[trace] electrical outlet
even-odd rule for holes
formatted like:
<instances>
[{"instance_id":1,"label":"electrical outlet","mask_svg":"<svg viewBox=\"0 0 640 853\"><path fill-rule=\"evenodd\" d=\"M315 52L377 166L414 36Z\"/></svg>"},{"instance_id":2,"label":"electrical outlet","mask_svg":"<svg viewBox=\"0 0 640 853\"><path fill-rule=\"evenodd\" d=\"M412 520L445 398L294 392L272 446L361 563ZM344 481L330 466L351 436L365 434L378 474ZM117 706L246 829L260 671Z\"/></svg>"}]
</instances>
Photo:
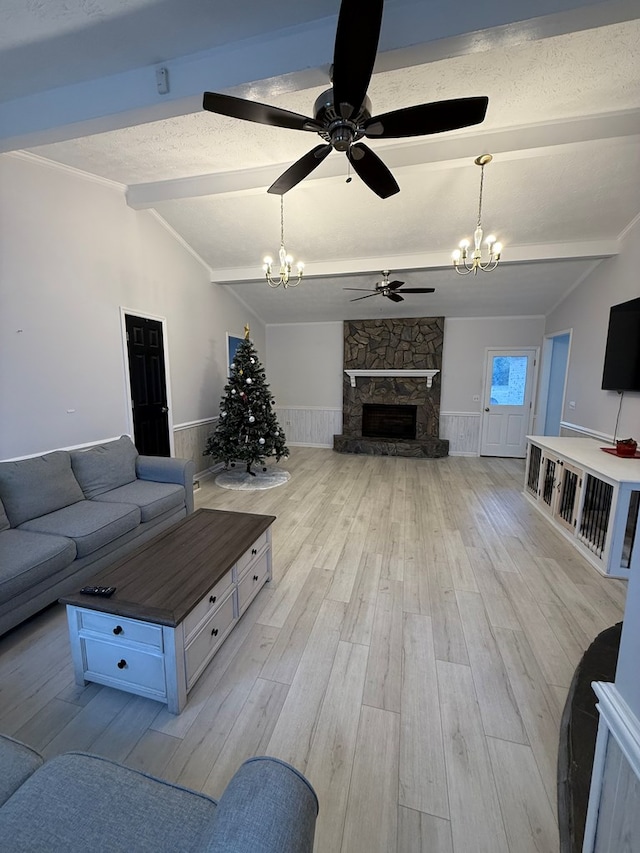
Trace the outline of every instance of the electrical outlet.
<instances>
[{"instance_id":1,"label":"electrical outlet","mask_svg":"<svg viewBox=\"0 0 640 853\"><path fill-rule=\"evenodd\" d=\"M569 409L571 410L575 410L576 406L576 405L575 401L569 401L568 406Z\"/></svg>"}]
</instances>

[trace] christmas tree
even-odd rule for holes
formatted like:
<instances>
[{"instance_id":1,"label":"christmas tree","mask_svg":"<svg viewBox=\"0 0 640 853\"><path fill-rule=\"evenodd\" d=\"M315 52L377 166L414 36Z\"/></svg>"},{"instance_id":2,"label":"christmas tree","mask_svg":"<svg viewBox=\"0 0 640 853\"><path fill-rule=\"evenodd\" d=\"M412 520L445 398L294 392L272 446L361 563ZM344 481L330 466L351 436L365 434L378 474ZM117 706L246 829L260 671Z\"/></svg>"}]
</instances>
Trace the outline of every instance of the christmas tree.
<instances>
[{"instance_id":1,"label":"christmas tree","mask_svg":"<svg viewBox=\"0 0 640 853\"><path fill-rule=\"evenodd\" d=\"M249 336L249 329L245 326L245 339L240 343L230 368L230 376L220 406L220 418L214 432L208 439L203 455L211 455L218 461L223 461L227 468L236 461L246 462L246 472L253 475L252 465L263 465L266 457L275 456L277 461L290 454L285 444L285 436L272 409L272 404L276 402L271 395L264 370Z\"/></svg>"}]
</instances>

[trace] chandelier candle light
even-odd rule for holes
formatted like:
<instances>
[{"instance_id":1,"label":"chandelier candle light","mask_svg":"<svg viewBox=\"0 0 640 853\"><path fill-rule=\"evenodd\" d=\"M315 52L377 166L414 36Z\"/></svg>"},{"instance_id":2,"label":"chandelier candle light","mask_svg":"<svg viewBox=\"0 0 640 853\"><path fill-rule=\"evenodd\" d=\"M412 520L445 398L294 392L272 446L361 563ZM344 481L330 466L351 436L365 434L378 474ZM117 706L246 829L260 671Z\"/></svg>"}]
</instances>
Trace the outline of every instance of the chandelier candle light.
<instances>
[{"instance_id":1,"label":"chandelier candle light","mask_svg":"<svg viewBox=\"0 0 640 853\"><path fill-rule=\"evenodd\" d=\"M278 277L274 275L273 266L273 258L267 255L264 259L263 268L269 286L275 288L282 284L284 288L297 286L300 282L303 276L304 264L300 261L296 264L297 276L294 280L291 277L293 261L293 257L286 252L284 241L284 195L281 193L281 238L280 247L278 255L279 263L279 272Z\"/></svg>"},{"instance_id":2,"label":"chandelier candle light","mask_svg":"<svg viewBox=\"0 0 640 853\"><path fill-rule=\"evenodd\" d=\"M501 258L502 244L496 241L496 237L491 233L484 241L488 249L488 259L483 262L482 257L482 251L483 231L481 222L484 169L485 165L491 162L493 158L491 154L483 154L474 160L475 164L481 167L481 174L477 226L474 233L474 249L469 259L470 240L464 239L459 244L459 248L454 251L452 255L453 264L456 272L462 275L467 275L472 272L475 276L479 269L483 271L491 271L496 268Z\"/></svg>"}]
</instances>

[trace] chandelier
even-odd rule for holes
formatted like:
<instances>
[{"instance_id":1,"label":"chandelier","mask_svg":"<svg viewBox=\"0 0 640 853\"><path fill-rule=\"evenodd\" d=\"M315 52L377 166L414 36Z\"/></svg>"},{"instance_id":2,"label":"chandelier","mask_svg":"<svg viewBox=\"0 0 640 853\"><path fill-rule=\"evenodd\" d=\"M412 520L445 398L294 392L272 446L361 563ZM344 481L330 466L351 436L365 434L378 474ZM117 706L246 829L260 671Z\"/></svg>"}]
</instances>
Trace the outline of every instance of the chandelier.
<instances>
[{"instance_id":1,"label":"chandelier","mask_svg":"<svg viewBox=\"0 0 640 853\"><path fill-rule=\"evenodd\" d=\"M275 288L282 284L284 288L297 286L300 282L303 276L304 264L300 260L296 265L297 274L294 278L290 277L292 273L293 257L286 252L284 241L284 194L281 194L281 214L280 218L281 226L281 236L280 247L278 255L279 267L278 275L274 275L273 264L273 258L269 256L264 257L263 268L269 286Z\"/></svg>"},{"instance_id":2,"label":"chandelier","mask_svg":"<svg viewBox=\"0 0 640 853\"><path fill-rule=\"evenodd\" d=\"M477 226L474 233L474 245L473 252L469 255L471 244L468 239L463 239L459 244L459 248L453 252L452 257L454 268L461 275L467 275L472 272L475 276L479 269L483 271L491 271L496 268L501 258L502 244L496 241L496 237L492 234L486 237L484 241L488 251L488 257L483 260L482 253L483 232L481 220L484 173L484 166L493 160L492 154L485 154L475 158L474 163L481 167L479 200Z\"/></svg>"}]
</instances>

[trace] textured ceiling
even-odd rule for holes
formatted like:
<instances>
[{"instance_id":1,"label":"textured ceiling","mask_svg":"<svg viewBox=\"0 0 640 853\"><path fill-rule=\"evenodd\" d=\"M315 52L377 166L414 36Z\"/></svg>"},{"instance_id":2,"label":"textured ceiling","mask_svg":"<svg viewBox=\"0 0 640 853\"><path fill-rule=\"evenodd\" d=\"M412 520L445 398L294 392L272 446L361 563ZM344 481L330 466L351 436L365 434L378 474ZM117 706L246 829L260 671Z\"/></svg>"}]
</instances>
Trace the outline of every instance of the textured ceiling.
<instances>
[{"instance_id":1,"label":"textured ceiling","mask_svg":"<svg viewBox=\"0 0 640 853\"><path fill-rule=\"evenodd\" d=\"M640 9L625 0L593 4L541 2L534 20L524 3L512 3L503 24L491 5L484 10L495 26L466 34L460 21L477 19L477 6L387 1L378 62L368 91L376 113L433 100L488 94L489 110L482 126L415 140L373 141L371 146L392 169L402 192L382 202L356 178L346 184L347 158L334 151L310 177L285 196L286 248L307 263L307 276L298 289L271 290L259 278L262 255L276 253L279 241L279 198L264 191L287 166L319 142L316 134L283 130L212 115L200 109L202 90L230 91L310 115L315 98L326 88L338 0L308 2L239 0L230 8L203 0L28 1L6 0L0 7L0 60L16 73L0 90L0 130L3 126L2 100L13 96L8 117L25 117L21 139L33 139L31 154L125 185L131 206L155 210L210 267L212 281L229 288L266 322L292 322L431 313L451 316L545 314L594 267L619 250L619 239L640 211ZM495 155L485 172L483 224L503 241L505 262L495 273L460 278L448 267L451 249L475 227L480 172L472 159L486 150ZM343 286L371 286L389 266L409 286L436 286L436 294L408 297L400 306L378 296L352 304ZM176 99L162 103L139 68L166 63ZM45 88L87 83L46 97L42 133L29 128L29 109ZM83 133L82 115L74 121L69 103L81 103L87 100L86 118L99 122ZM48 61L52 76L41 74Z\"/></svg>"}]
</instances>

